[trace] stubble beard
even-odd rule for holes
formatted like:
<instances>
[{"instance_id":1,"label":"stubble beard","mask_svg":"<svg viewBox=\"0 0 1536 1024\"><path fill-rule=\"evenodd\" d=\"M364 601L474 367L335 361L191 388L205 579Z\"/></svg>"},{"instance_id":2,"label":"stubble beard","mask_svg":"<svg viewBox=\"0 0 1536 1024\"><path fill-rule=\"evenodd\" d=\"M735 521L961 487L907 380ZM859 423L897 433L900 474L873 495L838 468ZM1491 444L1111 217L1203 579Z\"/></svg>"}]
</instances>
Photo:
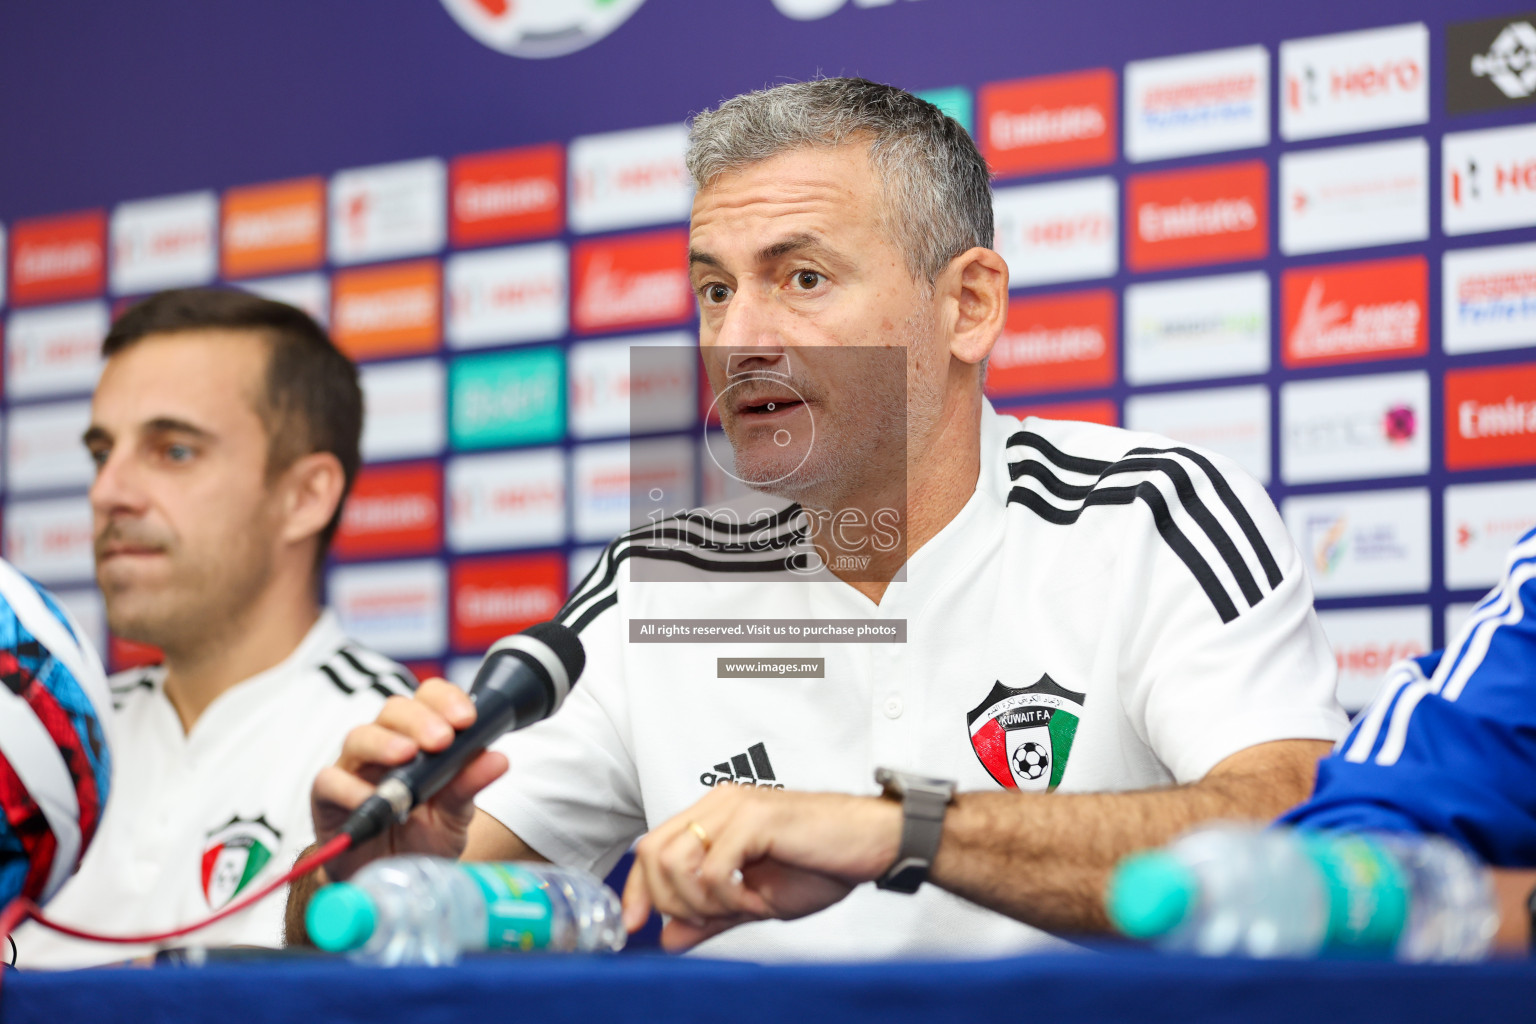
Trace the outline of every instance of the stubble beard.
<instances>
[{"instance_id":1,"label":"stubble beard","mask_svg":"<svg viewBox=\"0 0 1536 1024\"><path fill-rule=\"evenodd\" d=\"M264 532L254 521L246 529L234 531L219 548L203 558L191 558L183 547L171 544L166 555L170 570L158 579L130 579L115 581L98 573L105 604L108 626L113 634L124 639L157 647L172 661L179 656L195 658L220 645L239 629L273 575L273 567Z\"/></svg>"},{"instance_id":2,"label":"stubble beard","mask_svg":"<svg viewBox=\"0 0 1536 1024\"><path fill-rule=\"evenodd\" d=\"M822 412L811 448L798 468L783 466L783 459L757 458L729 435L736 457L736 475L755 490L799 503L805 507L833 511L867 504L866 498L896 490L895 500L903 499L908 461L920 439L927 437L943 406L943 379L934 377L924 354L933 336L934 314L924 302L905 320L892 341L905 352L905 375L890 372L890 361L870 358L871 371L858 383L859 398L850 398L854 389L845 385L835 406L817 403ZM826 393L805 383L796 385L809 399ZM847 351L857 358L858 348Z\"/></svg>"}]
</instances>

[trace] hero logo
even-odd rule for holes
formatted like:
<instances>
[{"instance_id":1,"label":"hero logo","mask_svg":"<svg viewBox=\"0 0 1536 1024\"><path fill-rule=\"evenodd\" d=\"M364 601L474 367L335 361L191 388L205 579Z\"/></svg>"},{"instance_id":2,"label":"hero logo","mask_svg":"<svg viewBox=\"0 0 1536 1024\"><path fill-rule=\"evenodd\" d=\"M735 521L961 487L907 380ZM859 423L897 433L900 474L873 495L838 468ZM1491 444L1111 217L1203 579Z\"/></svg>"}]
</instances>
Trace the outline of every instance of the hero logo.
<instances>
[{"instance_id":1,"label":"hero logo","mask_svg":"<svg viewBox=\"0 0 1536 1024\"><path fill-rule=\"evenodd\" d=\"M1536 225L1536 126L1518 125L1513 127L1445 135L1443 145L1444 181L1443 226L1447 234L1460 234Z\"/></svg>"},{"instance_id":2,"label":"hero logo","mask_svg":"<svg viewBox=\"0 0 1536 1024\"><path fill-rule=\"evenodd\" d=\"M1471 70L1473 77L1489 79L1506 96L1512 99L1526 98L1536 92L1536 30L1529 22L1519 21L1507 25L1495 39L1487 53L1472 56Z\"/></svg>"},{"instance_id":3,"label":"hero logo","mask_svg":"<svg viewBox=\"0 0 1536 1024\"><path fill-rule=\"evenodd\" d=\"M449 546L455 552L557 544L565 539L565 459L559 448L534 451L457 457L449 463L447 488L450 503Z\"/></svg>"},{"instance_id":4,"label":"hero logo","mask_svg":"<svg viewBox=\"0 0 1536 1024\"><path fill-rule=\"evenodd\" d=\"M88 500L82 495L70 498L15 502L7 506L5 513L3 550L5 558L23 572L45 583L90 579L93 572L93 537L92 512Z\"/></svg>"},{"instance_id":5,"label":"hero logo","mask_svg":"<svg viewBox=\"0 0 1536 1024\"><path fill-rule=\"evenodd\" d=\"M1118 204L1118 186L1112 177L1097 177L1049 184L997 190L994 194L997 248L1009 266L1011 287L1112 276L1118 268L1116 208Z\"/></svg>"},{"instance_id":6,"label":"hero logo","mask_svg":"<svg viewBox=\"0 0 1536 1024\"><path fill-rule=\"evenodd\" d=\"M1428 30L1422 22L1379 29L1284 42L1281 46L1282 75L1281 134L1290 141L1424 122L1428 120Z\"/></svg>"},{"instance_id":7,"label":"hero logo","mask_svg":"<svg viewBox=\"0 0 1536 1024\"><path fill-rule=\"evenodd\" d=\"M687 127L681 123L575 138L570 145L570 225L577 234L687 219L692 199L691 180L684 161L687 144Z\"/></svg>"},{"instance_id":8,"label":"hero logo","mask_svg":"<svg viewBox=\"0 0 1536 1024\"><path fill-rule=\"evenodd\" d=\"M818 20L829 16L845 6L848 0L774 0L775 7L783 14L795 20ZM896 0L854 0L854 6L858 8L867 8L889 6Z\"/></svg>"},{"instance_id":9,"label":"hero logo","mask_svg":"<svg viewBox=\"0 0 1536 1024\"><path fill-rule=\"evenodd\" d=\"M620 26L643 4L644 0L442 0L443 6L463 30L485 46L518 58L537 59L558 57L581 50L600 40Z\"/></svg>"}]
</instances>

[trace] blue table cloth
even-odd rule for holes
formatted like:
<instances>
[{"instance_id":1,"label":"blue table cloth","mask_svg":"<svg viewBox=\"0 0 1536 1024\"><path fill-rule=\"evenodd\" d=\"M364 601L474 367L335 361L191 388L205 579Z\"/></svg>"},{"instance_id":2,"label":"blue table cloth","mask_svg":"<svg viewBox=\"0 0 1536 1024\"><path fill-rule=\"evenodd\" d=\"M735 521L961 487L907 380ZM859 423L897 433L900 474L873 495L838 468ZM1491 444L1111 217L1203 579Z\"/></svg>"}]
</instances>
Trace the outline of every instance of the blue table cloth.
<instances>
[{"instance_id":1,"label":"blue table cloth","mask_svg":"<svg viewBox=\"0 0 1536 1024\"><path fill-rule=\"evenodd\" d=\"M73 973L5 972L0 1004L2 1024L213 1021L228 1022L359 1022L363 1024L463 1024L499 1021L613 1024L626 1021L881 1024L943 1020L998 1024L1074 1024L1080 1022L1299 1024L1391 1022L1536 1021L1536 960L1492 962L1474 966L1412 966L1370 962L1263 962L1162 957L1136 951L969 962L770 967L649 955L626 957L531 955L474 958L454 968L365 968L318 958L181 968L100 969Z\"/></svg>"}]
</instances>

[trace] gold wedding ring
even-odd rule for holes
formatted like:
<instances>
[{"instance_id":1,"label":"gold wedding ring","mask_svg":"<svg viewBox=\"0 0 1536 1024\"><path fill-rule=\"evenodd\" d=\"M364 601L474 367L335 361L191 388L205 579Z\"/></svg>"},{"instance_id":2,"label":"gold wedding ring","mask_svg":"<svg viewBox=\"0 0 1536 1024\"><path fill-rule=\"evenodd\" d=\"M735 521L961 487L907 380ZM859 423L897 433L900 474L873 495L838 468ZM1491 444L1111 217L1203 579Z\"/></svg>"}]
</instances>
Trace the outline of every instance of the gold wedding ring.
<instances>
[{"instance_id":1,"label":"gold wedding ring","mask_svg":"<svg viewBox=\"0 0 1536 1024\"><path fill-rule=\"evenodd\" d=\"M708 851L711 845L711 842L707 832L700 824L695 821L688 821L687 826L688 830L694 834L699 840L705 850Z\"/></svg>"}]
</instances>

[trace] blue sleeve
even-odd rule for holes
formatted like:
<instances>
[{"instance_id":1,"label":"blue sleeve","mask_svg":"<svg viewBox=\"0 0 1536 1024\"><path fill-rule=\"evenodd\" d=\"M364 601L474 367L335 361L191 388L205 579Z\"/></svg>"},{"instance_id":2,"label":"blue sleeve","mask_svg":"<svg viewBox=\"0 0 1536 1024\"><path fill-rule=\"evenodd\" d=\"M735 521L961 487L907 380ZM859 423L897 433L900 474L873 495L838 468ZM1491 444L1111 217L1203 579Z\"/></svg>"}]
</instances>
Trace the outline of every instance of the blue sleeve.
<instances>
[{"instance_id":1,"label":"blue sleeve","mask_svg":"<svg viewBox=\"0 0 1536 1024\"><path fill-rule=\"evenodd\" d=\"M1354 724L1349 734L1320 765L1313 797L1281 818L1282 823L1329 829L1404 831L1445 834L1496 866L1536 867L1536 533L1533 529L1511 551L1501 583L1480 602L1444 651L1395 665L1374 702Z\"/></svg>"}]
</instances>

